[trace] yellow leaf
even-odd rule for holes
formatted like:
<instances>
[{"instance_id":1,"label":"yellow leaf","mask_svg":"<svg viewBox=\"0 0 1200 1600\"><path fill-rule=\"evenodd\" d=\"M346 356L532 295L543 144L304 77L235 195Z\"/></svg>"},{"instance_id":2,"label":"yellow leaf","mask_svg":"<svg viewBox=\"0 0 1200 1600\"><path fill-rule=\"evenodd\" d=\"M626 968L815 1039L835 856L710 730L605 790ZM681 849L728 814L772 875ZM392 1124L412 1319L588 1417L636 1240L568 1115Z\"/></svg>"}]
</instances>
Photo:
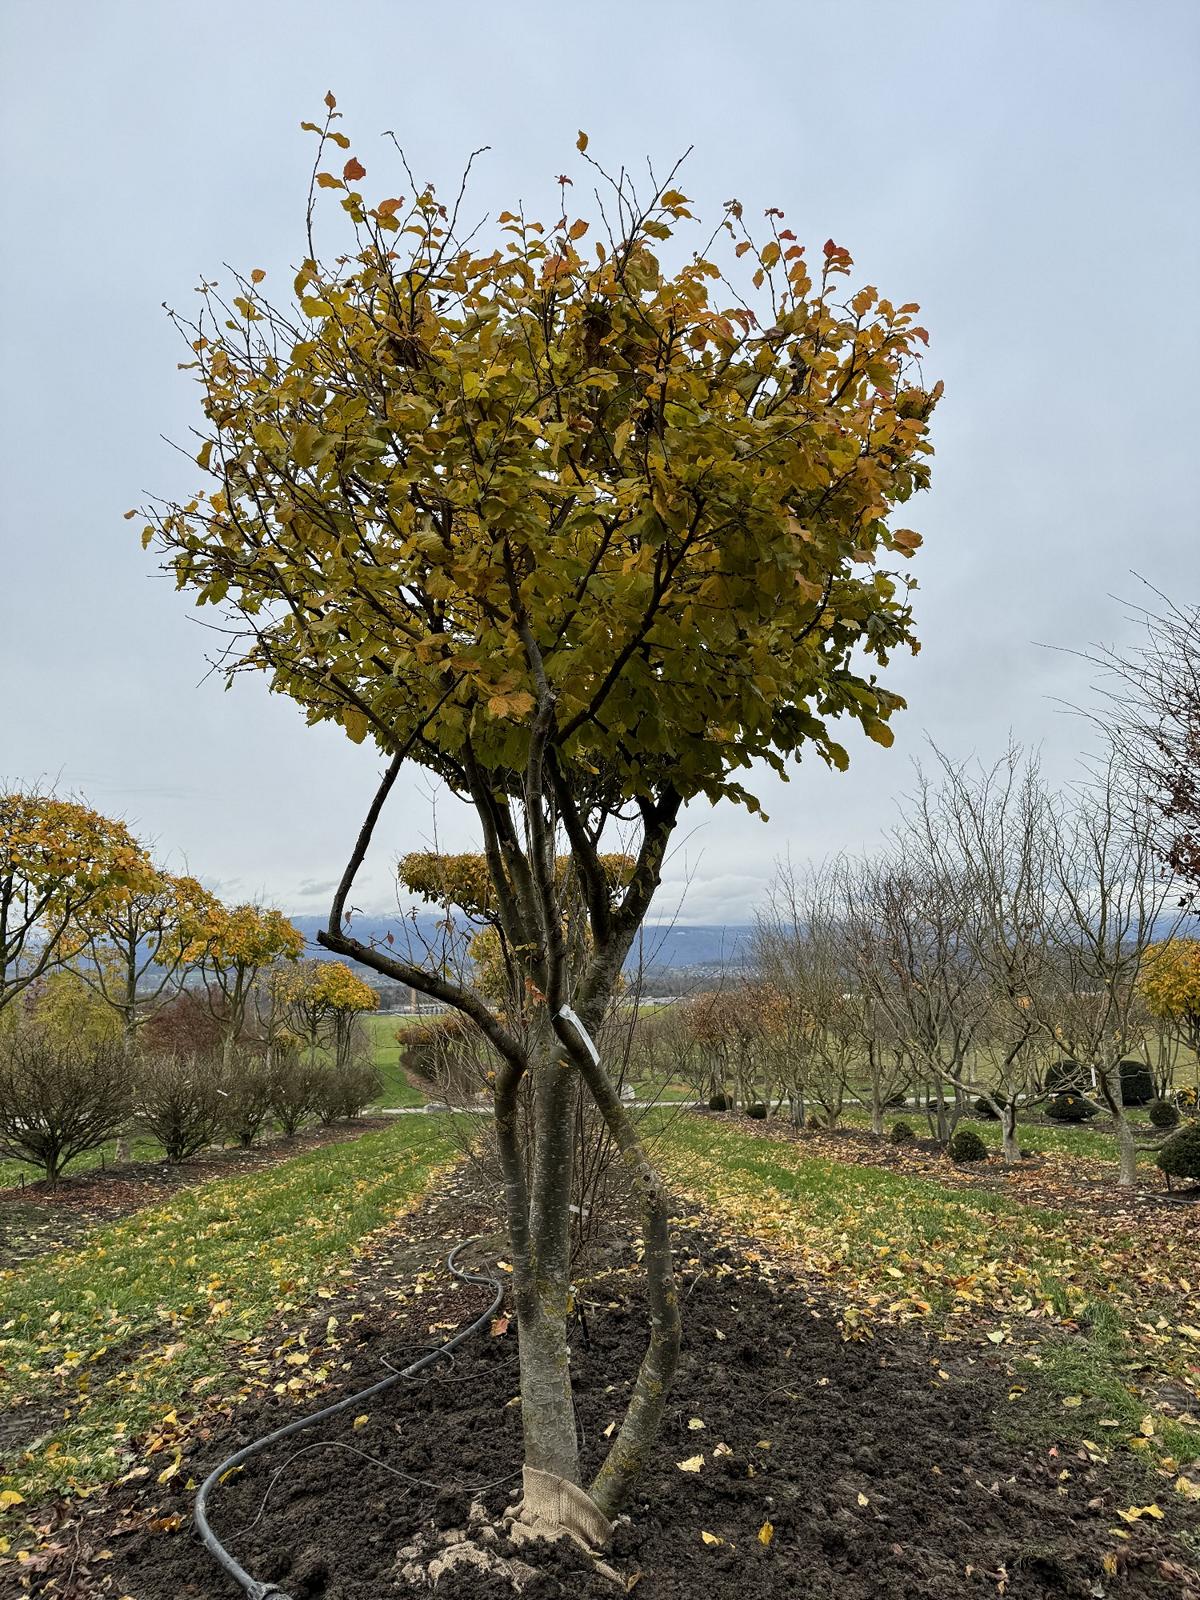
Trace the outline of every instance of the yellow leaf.
<instances>
[{"instance_id":1,"label":"yellow leaf","mask_svg":"<svg viewBox=\"0 0 1200 1600\"><path fill-rule=\"evenodd\" d=\"M689 1418L688 1426L689 1430L694 1431L705 1429L705 1423L698 1417Z\"/></svg>"},{"instance_id":2,"label":"yellow leaf","mask_svg":"<svg viewBox=\"0 0 1200 1600\"><path fill-rule=\"evenodd\" d=\"M859 1492L857 1495L857 1502L860 1507L865 1507L870 1503L869 1498L865 1493Z\"/></svg>"},{"instance_id":3,"label":"yellow leaf","mask_svg":"<svg viewBox=\"0 0 1200 1600\"><path fill-rule=\"evenodd\" d=\"M256 284L262 282L265 278L266 274L264 270L255 268L250 275L251 281Z\"/></svg>"},{"instance_id":4,"label":"yellow leaf","mask_svg":"<svg viewBox=\"0 0 1200 1600\"><path fill-rule=\"evenodd\" d=\"M1181 1475L1176 1480L1174 1484L1175 1491L1188 1499L1200 1501L1200 1483Z\"/></svg>"},{"instance_id":5,"label":"yellow leaf","mask_svg":"<svg viewBox=\"0 0 1200 1600\"><path fill-rule=\"evenodd\" d=\"M758 1540L765 1547L770 1545L774 1535L774 1529L772 1523L768 1520L763 1523L758 1532Z\"/></svg>"},{"instance_id":6,"label":"yellow leaf","mask_svg":"<svg viewBox=\"0 0 1200 1600\"><path fill-rule=\"evenodd\" d=\"M1082 1406L1082 1396L1075 1395L1066 1397L1062 1401L1062 1405L1067 1408L1076 1408Z\"/></svg>"},{"instance_id":7,"label":"yellow leaf","mask_svg":"<svg viewBox=\"0 0 1200 1600\"><path fill-rule=\"evenodd\" d=\"M342 724L353 743L360 744L364 741L368 730L368 719L363 712L355 708L346 708L342 715Z\"/></svg>"},{"instance_id":8,"label":"yellow leaf","mask_svg":"<svg viewBox=\"0 0 1200 1600\"><path fill-rule=\"evenodd\" d=\"M156 1481L160 1484L165 1484L178 1474L181 1466L181 1452L176 1451L174 1458L170 1464L158 1476Z\"/></svg>"},{"instance_id":9,"label":"yellow leaf","mask_svg":"<svg viewBox=\"0 0 1200 1600\"><path fill-rule=\"evenodd\" d=\"M24 1503L24 1497L13 1490L0 1491L0 1510L6 1510L16 1505Z\"/></svg>"},{"instance_id":10,"label":"yellow leaf","mask_svg":"<svg viewBox=\"0 0 1200 1600\"><path fill-rule=\"evenodd\" d=\"M1139 1433L1144 1437L1148 1438L1153 1437L1155 1430L1155 1424L1153 1416L1149 1415L1144 1416L1139 1425Z\"/></svg>"},{"instance_id":11,"label":"yellow leaf","mask_svg":"<svg viewBox=\"0 0 1200 1600\"><path fill-rule=\"evenodd\" d=\"M1102 1562L1103 1571L1108 1575L1115 1575L1118 1567L1118 1560L1115 1552L1109 1552L1104 1555Z\"/></svg>"},{"instance_id":12,"label":"yellow leaf","mask_svg":"<svg viewBox=\"0 0 1200 1600\"><path fill-rule=\"evenodd\" d=\"M699 1473L704 1463L704 1458L703 1454L699 1454L677 1463L678 1470L691 1473Z\"/></svg>"},{"instance_id":13,"label":"yellow leaf","mask_svg":"<svg viewBox=\"0 0 1200 1600\"><path fill-rule=\"evenodd\" d=\"M353 1427L356 1431L367 1425L369 1418L368 1414L361 1414L353 1420Z\"/></svg>"},{"instance_id":14,"label":"yellow leaf","mask_svg":"<svg viewBox=\"0 0 1200 1600\"><path fill-rule=\"evenodd\" d=\"M705 1530L701 1530L701 1537L703 1542L707 1545L712 1546L716 1546L724 1544L724 1540L718 1536Z\"/></svg>"},{"instance_id":15,"label":"yellow leaf","mask_svg":"<svg viewBox=\"0 0 1200 1600\"><path fill-rule=\"evenodd\" d=\"M1142 1507L1132 1506L1126 1510L1120 1510L1116 1513L1122 1520L1128 1523L1132 1523L1147 1516L1155 1520L1161 1520L1164 1514L1156 1503Z\"/></svg>"},{"instance_id":16,"label":"yellow leaf","mask_svg":"<svg viewBox=\"0 0 1200 1600\"><path fill-rule=\"evenodd\" d=\"M580 130L578 134L577 143L577 149L581 152L585 152L588 145L588 136L584 131Z\"/></svg>"}]
</instances>

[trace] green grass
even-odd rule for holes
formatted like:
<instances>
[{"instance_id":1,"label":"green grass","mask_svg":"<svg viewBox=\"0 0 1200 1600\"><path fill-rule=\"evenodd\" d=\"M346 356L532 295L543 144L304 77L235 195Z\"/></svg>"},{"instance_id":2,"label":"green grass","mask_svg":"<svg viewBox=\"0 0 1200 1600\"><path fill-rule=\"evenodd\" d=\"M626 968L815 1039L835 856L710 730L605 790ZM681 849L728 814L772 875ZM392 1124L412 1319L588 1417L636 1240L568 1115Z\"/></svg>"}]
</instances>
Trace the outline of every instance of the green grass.
<instances>
[{"instance_id":1,"label":"green grass","mask_svg":"<svg viewBox=\"0 0 1200 1600\"><path fill-rule=\"evenodd\" d=\"M411 1086L400 1064L400 1048L396 1038L397 1030L421 1019L405 1015L369 1015L363 1020L374 1046L375 1060L381 1079L381 1093L375 1104L380 1108L423 1106L429 1097L427 1093ZM104 1164L114 1165L118 1141L111 1140L99 1149L86 1152L65 1165L65 1175L78 1177ZM41 1174L37 1168L17 1160L0 1158L0 1188L19 1184L23 1176L27 1182L39 1181ZM147 1136L136 1136L131 1147L133 1160L155 1162L164 1159L163 1147Z\"/></svg>"},{"instance_id":2,"label":"green grass","mask_svg":"<svg viewBox=\"0 0 1200 1600\"><path fill-rule=\"evenodd\" d=\"M424 1188L431 1172L455 1156L458 1148L448 1117L400 1118L390 1128L315 1150L245 1177L213 1180L89 1235L80 1247L36 1258L0 1275L0 1408L31 1402L29 1434L37 1443L21 1455L13 1446L0 1485L27 1497L82 1489L111 1479L129 1467L146 1432L220 1390L235 1358L261 1336L276 1313L306 1301L346 1274L364 1237L398 1216ZM304 1385L322 1375L305 1371Z\"/></svg>"},{"instance_id":3,"label":"green grass","mask_svg":"<svg viewBox=\"0 0 1200 1600\"><path fill-rule=\"evenodd\" d=\"M430 1097L425 1091L413 1088L408 1081L400 1062L400 1046L396 1037L397 1031L421 1020L418 1016L393 1014L389 1015L369 1015L364 1020L364 1024L374 1043L374 1060L382 1081L381 1093L376 1103L379 1107L388 1109L424 1105Z\"/></svg>"},{"instance_id":4,"label":"green grass","mask_svg":"<svg viewBox=\"0 0 1200 1600\"><path fill-rule=\"evenodd\" d=\"M1035 1152L1070 1156L1116 1163L1118 1153L1114 1136L1107 1125L1018 1122L1018 1139L1021 1147ZM996 1120L964 1118L957 1126L975 1131L989 1146L999 1148L1001 1141L1000 1125ZM911 1107L889 1111L885 1120L888 1130L898 1120L907 1121L920 1136L928 1131L924 1111ZM846 1105L839 1121L847 1126L868 1128L870 1116L860 1105ZM1151 1131L1144 1109L1129 1112L1140 1138ZM1155 1153L1151 1150L1138 1150L1138 1162L1153 1163Z\"/></svg>"},{"instance_id":5,"label":"green grass","mask_svg":"<svg viewBox=\"0 0 1200 1600\"><path fill-rule=\"evenodd\" d=\"M86 1152L67 1164L64 1170L71 1175L77 1176L106 1164L112 1166L116 1162L117 1140L106 1141L100 1149ZM19 1184L23 1176L27 1183L41 1180L41 1170L25 1163L10 1159L0 1159L0 1188ZM138 1136L133 1139L131 1146L131 1158L135 1161L160 1161L165 1158L161 1145L153 1139L145 1136Z\"/></svg>"},{"instance_id":6,"label":"green grass","mask_svg":"<svg viewBox=\"0 0 1200 1600\"><path fill-rule=\"evenodd\" d=\"M1107 1416L1132 1436L1161 1382L1181 1383L1200 1361L1200 1330L1194 1326L1195 1244L1184 1219L1172 1217L1166 1229L1134 1235L1085 1213L1032 1206L1007 1195L943 1184L927 1177L805 1155L796 1142L760 1137L706 1119L680 1118L665 1132L661 1148L662 1165L677 1188L728 1216L735 1226L781 1249L823 1280L840 1303L843 1335L868 1338L878 1321L921 1323L950 1336L990 1342L1035 1367L1058 1401L1079 1398L1070 1426ZM1200 1452L1200 1430L1161 1418L1154 1423L1160 1444L1183 1460Z\"/></svg>"}]
</instances>

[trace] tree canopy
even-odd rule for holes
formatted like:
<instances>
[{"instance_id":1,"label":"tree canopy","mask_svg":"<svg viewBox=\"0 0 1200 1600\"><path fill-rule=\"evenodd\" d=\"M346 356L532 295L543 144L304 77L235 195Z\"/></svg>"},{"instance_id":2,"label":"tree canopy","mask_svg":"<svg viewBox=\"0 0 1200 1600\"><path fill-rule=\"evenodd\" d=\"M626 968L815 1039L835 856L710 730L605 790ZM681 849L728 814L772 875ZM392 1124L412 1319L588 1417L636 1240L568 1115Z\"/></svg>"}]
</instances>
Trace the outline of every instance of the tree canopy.
<instances>
[{"instance_id":1,"label":"tree canopy","mask_svg":"<svg viewBox=\"0 0 1200 1600\"><path fill-rule=\"evenodd\" d=\"M365 196L363 164L351 156L338 171L317 170L316 188L339 196L351 236L329 267L309 248L287 302L271 303L255 270L229 294L203 283L201 317L189 331L209 429L196 459L211 481L190 501L154 510L143 538L158 541L178 582L206 605L231 600L245 627L230 667L260 667L308 713L430 766L465 792L472 770L520 772L543 737L557 770L617 796L653 795L667 780L681 795L753 799L737 775L757 758L779 768L808 741L838 767L848 760L828 724L846 714L882 743L900 699L867 670L901 644L915 648L907 584L880 564L911 556L920 538L886 519L928 480L928 421L941 388L921 381L915 304L895 305L869 286L849 294L850 254L829 240L813 264L776 209L756 242L736 201L727 203L713 236L688 256L697 225L685 194L668 182L640 202L622 178L590 218L572 216L567 175L560 180L563 214L546 226L519 210L501 213L486 245L424 185L405 198ZM317 161L348 144L330 105Z\"/></svg>"}]
</instances>

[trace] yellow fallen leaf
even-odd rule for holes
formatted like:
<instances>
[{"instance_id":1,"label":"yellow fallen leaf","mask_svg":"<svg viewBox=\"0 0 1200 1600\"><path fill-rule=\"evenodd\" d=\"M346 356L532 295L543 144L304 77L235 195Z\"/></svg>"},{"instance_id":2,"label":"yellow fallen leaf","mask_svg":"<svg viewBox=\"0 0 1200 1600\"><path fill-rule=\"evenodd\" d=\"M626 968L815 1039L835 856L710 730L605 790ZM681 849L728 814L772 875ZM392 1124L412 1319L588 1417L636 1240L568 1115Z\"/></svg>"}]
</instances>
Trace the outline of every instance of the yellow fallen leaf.
<instances>
[{"instance_id":1,"label":"yellow fallen leaf","mask_svg":"<svg viewBox=\"0 0 1200 1600\"><path fill-rule=\"evenodd\" d=\"M1070 1408L1076 1408L1082 1406L1082 1397L1077 1395L1062 1398L1062 1402L1063 1407Z\"/></svg>"},{"instance_id":2,"label":"yellow fallen leaf","mask_svg":"<svg viewBox=\"0 0 1200 1600\"><path fill-rule=\"evenodd\" d=\"M1175 1491L1188 1499L1200 1501L1200 1483L1181 1475L1176 1480L1174 1484Z\"/></svg>"},{"instance_id":3,"label":"yellow fallen leaf","mask_svg":"<svg viewBox=\"0 0 1200 1600\"><path fill-rule=\"evenodd\" d=\"M16 1505L24 1503L24 1497L13 1490L0 1491L0 1510L6 1510Z\"/></svg>"},{"instance_id":4,"label":"yellow fallen leaf","mask_svg":"<svg viewBox=\"0 0 1200 1600\"><path fill-rule=\"evenodd\" d=\"M759 1541L764 1547L769 1546L772 1541L774 1534L774 1527L769 1520L764 1522L760 1528L757 1536Z\"/></svg>"},{"instance_id":5,"label":"yellow fallen leaf","mask_svg":"<svg viewBox=\"0 0 1200 1600\"><path fill-rule=\"evenodd\" d=\"M158 1475L157 1480L158 1484L164 1484L171 1480L179 1472L181 1465L181 1452L177 1451L171 1463Z\"/></svg>"},{"instance_id":6,"label":"yellow fallen leaf","mask_svg":"<svg viewBox=\"0 0 1200 1600\"><path fill-rule=\"evenodd\" d=\"M356 1431L367 1425L369 1418L369 1414L361 1414L353 1419L353 1427Z\"/></svg>"},{"instance_id":7,"label":"yellow fallen leaf","mask_svg":"<svg viewBox=\"0 0 1200 1600\"><path fill-rule=\"evenodd\" d=\"M706 1545L713 1546L722 1545L725 1541L718 1536L705 1530L701 1530L701 1539Z\"/></svg>"},{"instance_id":8,"label":"yellow fallen leaf","mask_svg":"<svg viewBox=\"0 0 1200 1600\"><path fill-rule=\"evenodd\" d=\"M698 1417L694 1417L689 1420L687 1425L690 1431L695 1431L702 1430L706 1427L704 1421Z\"/></svg>"},{"instance_id":9,"label":"yellow fallen leaf","mask_svg":"<svg viewBox=\"0 0 1200 1600\"><path fill-rule=\"evenodd\" d=\"M857 1502L860 1507L865 1507L870 1503L869 1498L865 1493L859 1492L857 1496Z\"/></svg>"},{"instance_id":10,"label":"yellow fallen leaf","mask_svg":"<svg viewBox=\"0 0 1200 1600\"><path fill-rule=\"evenodd\" d=\"M1117 1515L1127 1523L1132 1523L1146 1516L1160 1521L1165 1515L1156 1503L1142 1507L1132 1506L1126 1510L1118 1510Z\"/></svg>"},{"instance_id":11,"label":"yellow fallen leaf","mask_svg":"<svg viewBox=\"0 0 1200 1600\"><path fill-rule=\"evenodd\" d=\"M0 1555L7 1555L11 1547L11 1542L6 1536L0 1539Z\"/></svg>"},{"instance_id":12,"label":"yellow fallen leaf","mask_svg":"<svg viewBox=\"0 0 1200 1600\"><path fill-rule=\"evenodd\" d=\"M1115 1575L1118 1567L1118 1559L1115 1552L1109 1552L1104 1555L1102 1562L1103 1571L1108 1575Z\"/></svg>"},{"instance_id":13,"label":"yellow fallen leaf","mask_svg":"<svg viewBox=\"0 0 1200 1600\"><path fill-rule=\"evenodd\" d=\"M691 1473L699 1473L704 1463L704 1458L703 1454L699 1454L677 1463L678 1470Z\"/></svg>"},{"instance_id":14,"label":"yellow fallen leaf","mask_svg":"<svg viewBox=\"0 0 1200 1600\"><path fill-rule=\"evenodd\" d=\"M1149 1415L1144 1416L1139 1425L1139 1433L1144 1437L1148 1438L1153 1437L1155 1430L1155 1422L1153 1416Z\"/></svg>"}]
</instances>

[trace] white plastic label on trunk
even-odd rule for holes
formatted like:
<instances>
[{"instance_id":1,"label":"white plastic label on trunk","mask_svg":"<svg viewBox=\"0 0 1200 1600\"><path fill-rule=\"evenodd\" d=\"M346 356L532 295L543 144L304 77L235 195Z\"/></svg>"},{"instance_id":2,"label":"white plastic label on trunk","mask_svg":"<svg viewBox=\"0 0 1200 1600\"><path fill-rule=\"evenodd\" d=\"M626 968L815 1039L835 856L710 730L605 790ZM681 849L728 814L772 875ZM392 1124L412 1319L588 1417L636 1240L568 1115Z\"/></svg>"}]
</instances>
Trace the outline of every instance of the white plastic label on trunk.
<instances>
[{"instance_id":1,"label":"white plastic label on trunk","mask_svg":"<svg viewBox=\"0 0 1200 1600\"><path fill-rule=\"evenodd\" d=\"M595 1064L599 1066L600 1060L599 1053L591 1037L578 1016L570 1006L563 1006L558 1014L560 1018L568 1022L575 1030Z\"/></svg>"}]
</instances>

